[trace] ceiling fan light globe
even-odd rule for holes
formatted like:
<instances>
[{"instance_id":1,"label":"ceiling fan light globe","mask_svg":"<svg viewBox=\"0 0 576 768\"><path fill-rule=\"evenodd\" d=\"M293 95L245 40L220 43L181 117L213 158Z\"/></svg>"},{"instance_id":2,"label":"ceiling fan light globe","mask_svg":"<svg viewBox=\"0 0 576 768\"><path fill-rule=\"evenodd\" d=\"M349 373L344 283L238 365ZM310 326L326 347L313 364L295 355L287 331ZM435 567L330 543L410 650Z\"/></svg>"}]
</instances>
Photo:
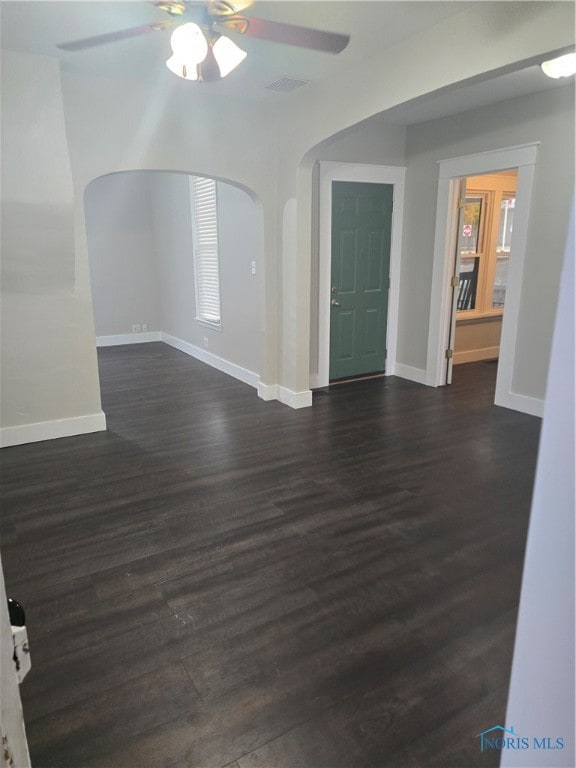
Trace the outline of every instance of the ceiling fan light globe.
<instances>
[{"instance_id":1,"label":"ceiling fan light globe","mask_svg":"<svg viewBox=\"0 0 576 768\"><path fill-rule=\"evenodd\" d=\"M171 72L184 79L195 81L198 81L198 67L196 63L186 62L174 55L166 61L166 65Z\"/></svg>"},{"instance_id":2,"label":"ceiling fan light globe","mask_svg":"<svg viewBox=\"0 0 576 768\"><path fill-rule=\"evenodd\" d=\"M187 67L198 64L204 60L208 51L208 43L200 27L191 21L179 26L172 32L171 39L171 45L173 53L181 62L185 62Z\"/></svg>"},{"instance_id":3,"label":"ceiling fan light globe","mask_svg":"<svg viewBox=\"0 0 576 768\"><path fill-rule=\"evenodd\" d=\"M247 53L238 46L229 38L221 35L212 47L213 52L219 68L221 77L224 77L236 68L246 57Z\"/></svg>"},{"instance_id":4,"label":"ceiling fan light globe","mask_svg":"<svg viewBox=\"0 0 576 768\"><path fill-rule=\"evenodd\" d=\"M564 77L568 77L576 73L576 52L573 52L542 63L541 66L542 71L549 77L556 79Z\"/></svg>"}]
</instances>

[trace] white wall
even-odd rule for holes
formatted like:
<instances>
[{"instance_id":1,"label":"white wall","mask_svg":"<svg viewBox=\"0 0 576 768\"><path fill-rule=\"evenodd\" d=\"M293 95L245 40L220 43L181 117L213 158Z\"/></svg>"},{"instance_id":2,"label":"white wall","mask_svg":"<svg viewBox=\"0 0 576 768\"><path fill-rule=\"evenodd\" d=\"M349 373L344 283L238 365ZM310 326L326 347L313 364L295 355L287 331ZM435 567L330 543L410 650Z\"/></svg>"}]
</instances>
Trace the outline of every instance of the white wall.
<instances>
[{"instance_id":1,"label":"white wall","mask_svg":"<svg viewBox=\"0 0 576 768\"><path fill-rule=\"evenodd\" d=\"M564 245L574 180L574 93L572 84L560 88L523 97L447 118L408 127L406 153L407 166L399 326L398 357L402 363L418 368L426 368L427 344L439 160L533 142L539 142L524 276L513 382L514 392L536 398L544 396Z\"/></svg>"},{"instance_id":2,"label":"white wall","mask_svg":"<svg viewBox=\"0 0 576 768\"><path fill-rule=\"evenodd\" d=\"M150 188L150 173L115 173L97 179L86 187L85 198L86 221L96 337L132 333L132 325L146 323L149 331L161 330L158 276Z\"/></svg>"},{"instance_id":3,"label":"white wall","mask_svg":"<svg viewBox=\"0 0 576 768\"><path fill-rule=\"evenodd\" d=\"M2 58L2 300L2 445L38 439L38 424L66 420L64 433L74 419L91 420L90 430L105 428L101 412L87 263L79 262L75 254L84 234L76 225L72 179L68 154L58 66L54 59L4 52ZM84 431L77 421L78 431ZM57 429L51 436L59 436Z\"/></svg>"},{"instance_id":4,"label":"white wall","mask_svg":"<svg viewBox=\"0 0 576 768\"><path fill-rule=\"evenodd\" d=\"M574 212L569 230L551 358L523 578L506 722L507 727L513 726L520 737L528 738L532 746L534 737L563 738L565 749L549 751L535 749L503 751L501 765L505 768L544 768L548 766L575 766L576 756L574 738L575 710L575 661L574 657L575 613L575 484L574 472L575 464L575 316L574 297L575 275Z\"/></svg>"}]
</instances>

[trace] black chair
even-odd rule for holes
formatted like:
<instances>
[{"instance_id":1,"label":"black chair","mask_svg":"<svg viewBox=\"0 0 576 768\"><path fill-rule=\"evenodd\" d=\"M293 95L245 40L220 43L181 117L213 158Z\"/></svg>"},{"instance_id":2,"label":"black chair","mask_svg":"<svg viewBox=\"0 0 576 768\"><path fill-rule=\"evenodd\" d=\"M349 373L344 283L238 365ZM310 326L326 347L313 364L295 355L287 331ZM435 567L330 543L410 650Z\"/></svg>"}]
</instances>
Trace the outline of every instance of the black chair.
<instances>
[{"instance_id":1,"label":"black chair","mask_svg":"<svg viewBox=\"0 0 576 768\"><path fill-rule=\"evenodd\" d=\"M477 266L477 260L472 271L461 272L459 275L457 310L470 310L475 308L475 303L478 273Z\"/></svg>"}]
</instances>

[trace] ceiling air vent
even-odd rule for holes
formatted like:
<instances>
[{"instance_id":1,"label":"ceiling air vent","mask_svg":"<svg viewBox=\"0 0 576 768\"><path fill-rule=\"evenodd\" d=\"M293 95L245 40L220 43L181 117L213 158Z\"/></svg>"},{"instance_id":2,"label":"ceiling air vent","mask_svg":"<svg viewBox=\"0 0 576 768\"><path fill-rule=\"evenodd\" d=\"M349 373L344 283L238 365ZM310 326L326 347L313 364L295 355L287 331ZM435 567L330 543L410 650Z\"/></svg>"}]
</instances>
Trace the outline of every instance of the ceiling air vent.
<instances>
[{"instance_id":1,"label":"ceiling air vent","mask_svg":"<svg viewBox=\"0 0 576 768\"><path fill-rule=\"evenodd\" d=\"M289 92L297 89L303 86L308 85L310 81L301 80L288 77L283 77L265 86L266 89L282 92Z\"/></svg>"}]
</instances>

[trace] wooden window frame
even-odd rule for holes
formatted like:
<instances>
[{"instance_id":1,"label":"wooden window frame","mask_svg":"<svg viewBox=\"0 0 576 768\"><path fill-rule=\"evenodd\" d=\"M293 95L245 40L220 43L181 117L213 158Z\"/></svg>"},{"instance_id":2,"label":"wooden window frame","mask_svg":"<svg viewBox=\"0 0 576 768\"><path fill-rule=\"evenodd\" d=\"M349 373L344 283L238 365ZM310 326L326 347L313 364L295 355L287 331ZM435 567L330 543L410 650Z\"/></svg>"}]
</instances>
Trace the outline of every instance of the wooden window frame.
<instances>
[{"instance_id":1,"label":"wooden window frame","mask_svg":"<svg viewBox=\"0 0 576 768\"><path fill-rule=\"evenodd\" d=\"M484 221L479 228L478 251L475 255L480 257L475 306L474 310L458 310L456 316L458 322L495 318L503 315L504 307L492 307L497 258L496 250L498 241L501 203L503 199L510 197L516 197L515 185L510 182L510 176L495 175L489 174L484 177L478 178L471 184L467 183L466 198L484 197L486 201L486 206L483 217Z\"/></svg>"},{"instance_id":2,"label":"wooden window frame","mask_svg":"<svg viewBox=\"0 0 576 768\"><path fill-rule=\"evenodd\" d=\"M481 198L482 202L478 232L478 240L476 254L471 254L469 258L478 258L478 272L475 305L475 309L457 310L457 320L472 320L502 314L502 309L486 309L486 295L489 282L490 262L494 225L494 201L495 195L494 190L475 188L466 190L466 199ZM460 254L460 266L467 257Z\"/></svg>"}]
</instances>

